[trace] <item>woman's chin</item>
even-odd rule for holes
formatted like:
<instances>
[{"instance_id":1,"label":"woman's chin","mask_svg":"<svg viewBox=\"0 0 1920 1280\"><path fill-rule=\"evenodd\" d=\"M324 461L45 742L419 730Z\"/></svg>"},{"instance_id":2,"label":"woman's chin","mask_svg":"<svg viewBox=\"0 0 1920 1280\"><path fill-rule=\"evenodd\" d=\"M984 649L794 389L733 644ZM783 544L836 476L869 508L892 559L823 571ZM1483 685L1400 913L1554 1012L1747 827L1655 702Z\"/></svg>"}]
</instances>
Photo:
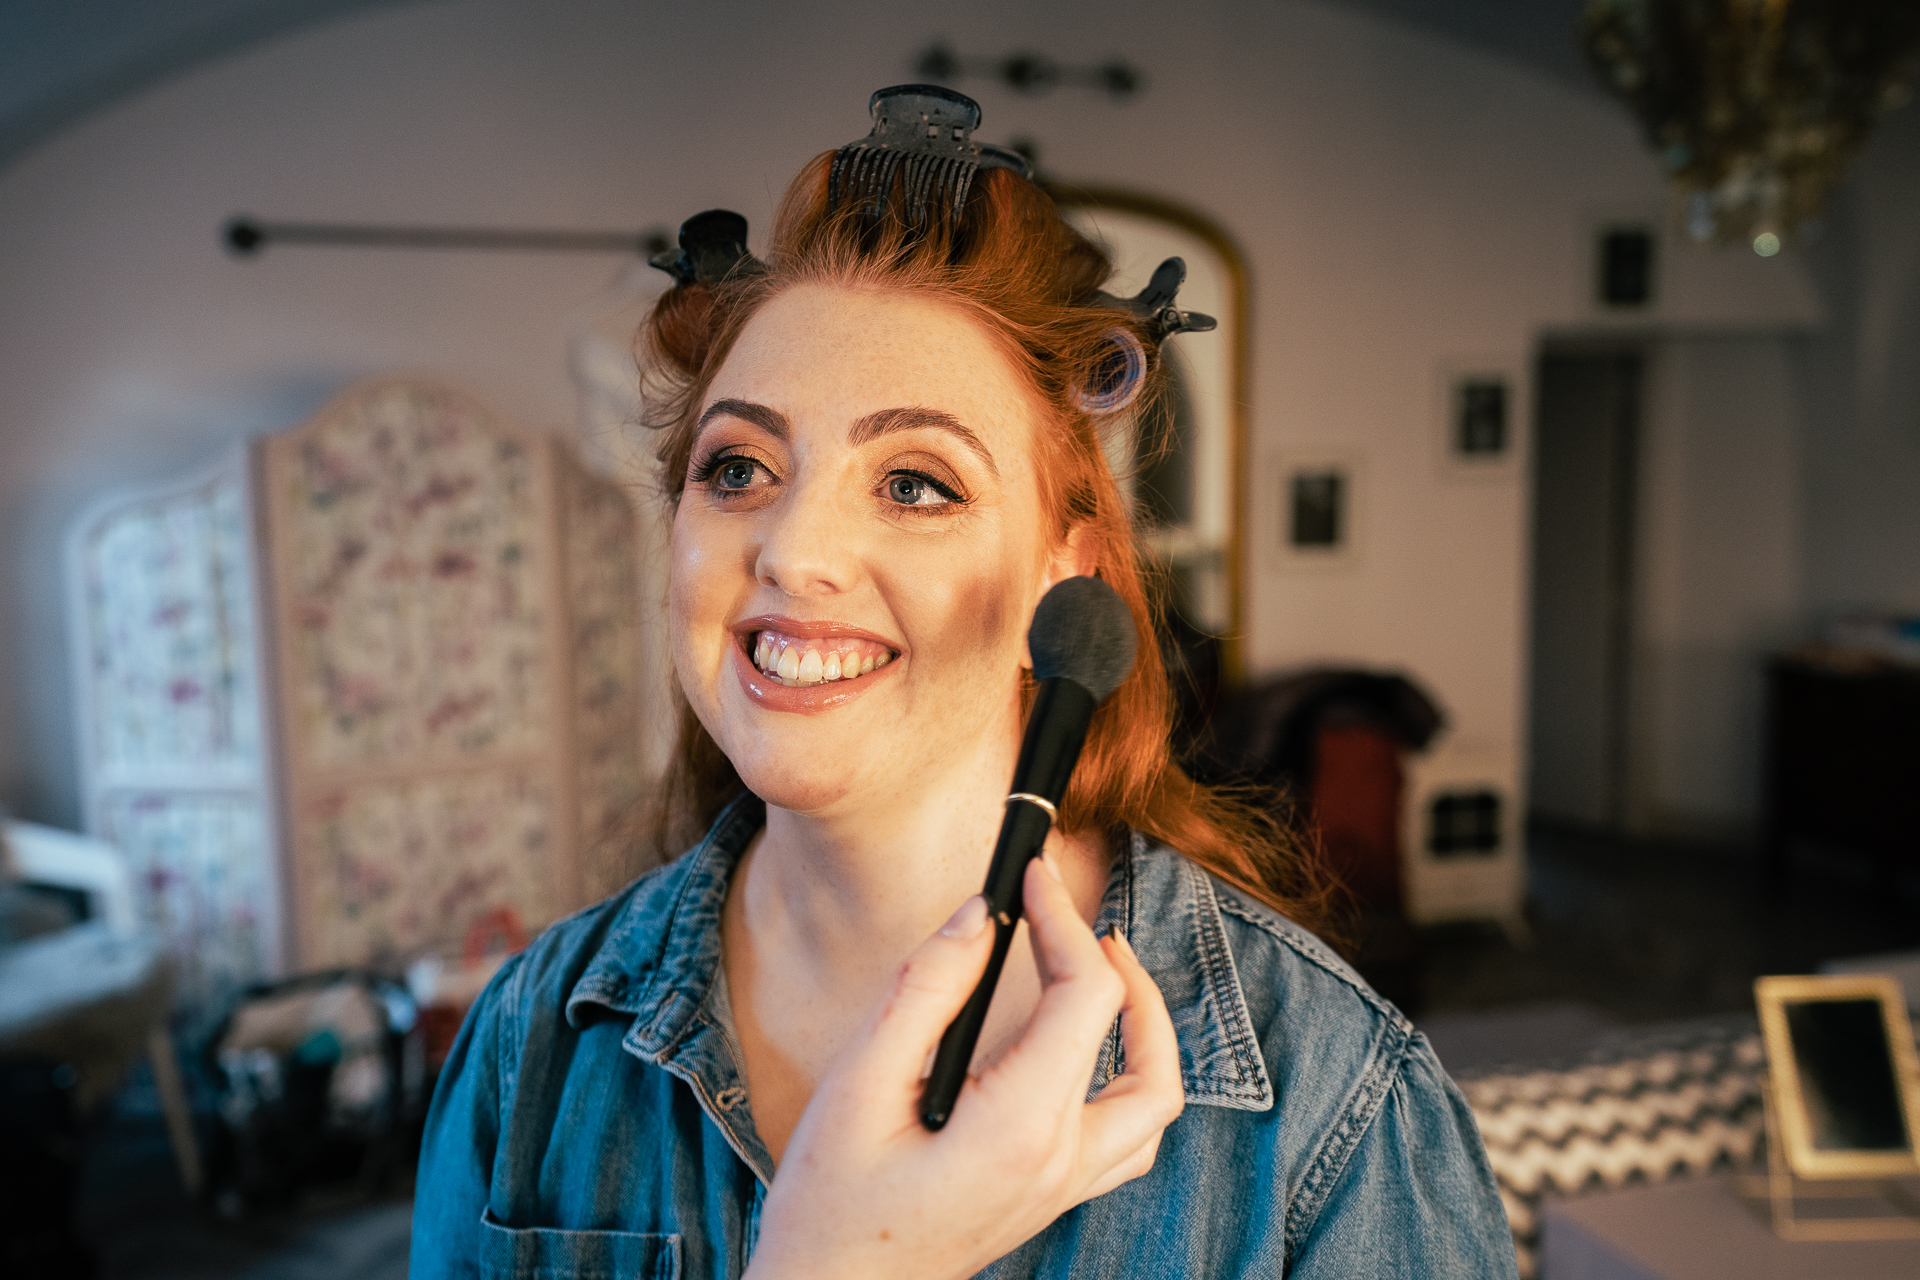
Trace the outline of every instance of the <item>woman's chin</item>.
<instances>
[{"instance_id":1,"label":"woman's chin","mask_svg":"<svg viewBox=\"0 0 1920 1280\"><path fill-rule=\"evenodd\" d=\"M811 814L825 813L844 804L856 792L853 784L845 776L806 776L793 770L764 766L739 771L746 787L768 805L793 812Z\"/></svg>"}]
</instances>

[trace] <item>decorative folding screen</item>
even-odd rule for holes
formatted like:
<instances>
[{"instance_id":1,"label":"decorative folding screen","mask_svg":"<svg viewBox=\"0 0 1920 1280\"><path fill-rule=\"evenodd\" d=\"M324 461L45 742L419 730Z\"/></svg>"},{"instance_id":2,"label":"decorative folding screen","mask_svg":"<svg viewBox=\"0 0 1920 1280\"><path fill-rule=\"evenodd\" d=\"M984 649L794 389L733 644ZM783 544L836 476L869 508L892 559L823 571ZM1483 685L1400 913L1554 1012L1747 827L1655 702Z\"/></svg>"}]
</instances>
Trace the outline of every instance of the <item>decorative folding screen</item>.
<instances>
[{"instance_id":1,"label":"decorative folding screen","mask_svg":"<svg viewBox=\"0 0 1920 1280\"><path fill-rule=\"evenodd\" d=\"M269 783L265 760L246 458L237 452L214 468L183 481L108 500L81 517L68 544L85 824L127 855L147 921L160 932L174 958L176 990L183 1004L209 1010L274 968L280 944Z\"/></svg>"},{"instance_id":2,"label":"decorative folding screen","mask_svg":"<svg viewBox=\"0 0 1920 1280\"><path fill-rule=\"evenodd\" d=\"M473 921L508 906L532 929L612 890L637 871L618 832L641 795L638 601L634 515L623 490L583 470L555 440L506 428L461 393L407 380L354 387L300 428L265 440L206 477L96 507L73 538L88 827L127 851L148 891L148 912L174 938L189 1003L216 1003L238 985L277 970L402 961L425 949L457 948Z\"/></svg>"},{"instance_id":3,"label":"decorative folding screen","mask_svg":"<svg viewBox=\"0 0 1920 1280\"><path fill-rule=\"evenodd\" d=\"M461 394L405 381L351 390L301 428L263 441L259 466L267 530L296 953L303 968L404 956L428 947L456 945L475 919L506 906L535 928L618 886L627 870L606 837L638 797L637 589L631 509L617 486L587 474L550 438L510 431Z\"/></svg>"}]
</instances>

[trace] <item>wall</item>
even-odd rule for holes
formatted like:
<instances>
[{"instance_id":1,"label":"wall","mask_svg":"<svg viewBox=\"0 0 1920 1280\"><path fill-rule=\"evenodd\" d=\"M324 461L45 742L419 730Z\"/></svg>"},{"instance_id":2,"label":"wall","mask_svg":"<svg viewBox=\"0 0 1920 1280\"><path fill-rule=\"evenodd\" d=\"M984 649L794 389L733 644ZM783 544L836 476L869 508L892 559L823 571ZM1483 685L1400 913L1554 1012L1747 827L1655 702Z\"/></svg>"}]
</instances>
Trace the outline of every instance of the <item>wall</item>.
<instances>
[{"instance_id":1,"label":"wall","mask_svg":"<svg viewBox=\"0 0 1920 1280\"><path fill-rule=\"evenodd\" d=\"M1920 225L1920 112L1909 108L1888 117L1819 225L1798 250L1812 294L1762 330L1703 332L1683 325L1650 343L1651 379L1643 462L1640 624L1636 652L1630 822L1646 833L1736 843L1750 836L1759 813L1764 724L1763 662L1768 652L1851 610L1920 608Z\"/></svg>"},{"instance_id":2,"label":"wall","mask_svg":"<svg viewBox=\"0 0 1920 1280\"><path fill-rule=\"evenodd\" d=\"M1896 608L1920 614L1920 392L1920 105L1911 104L1889 116L1861 158L1828 221L1828 234L1806 251L1812 277L1833 312L1834 323L1793 351L1796 382L1811 415L1798 454L1807 523L1807 608L1816 619L1864 608Z\"/></svg>"},{"instance_id":3,"label":"wall","mask_svg":"<svg viewBox=\"0 0 1920 1280\"><path fill-rule=\"evenodd\" d=\"M72 748L58 538L80 505L105 488L187 468L247 435L290 425L344 381L381 370L425 369L469 387L519 422L562 429L575 415L563 351L568 318L620 269L615 260L287 250L236 263L216 247L215 227L236 210L287 218L614 228L671 225L698 208L734 206L762 228L778 192L804 158L863 132L867 90L909 78L912 56L936 32L879 3L772 4L469 0L362 14L215 62L85 119L0 175L0 731L0 797L55 823L75 820ZM1493 481L1452 478L1442 464L1436 379L1460 360L1524 366L1540 329L1590 326L1588 236L1607 209L1661 207L1657 173L1619 108L1506 63L1365 15L1303 3L991 3L968 8L963 53L1035 48L1066 58L1129 57L1152 77L1145 97L1122 105L1075 89L1032 100L979 84L988 138L1035 137L1051 172L1174 196L1206 211L1242 238L1255 286L1249 657L1259 671L1317 659L1360 660L1414 671L1450 710L1456 739L1521 753L1527 503L1524 460ZM1295 573L1280 560L1274 467L1290 450L1333 447L1364 462L1363 554L1337 572ZM1799 262L1722 255L1682 269L1670 305L1691 324L1737 326L1750 312L1799 306Z\"/></svg>"},{"instance_id":4,"label":"wall","mask_svg":"<svg viewBox=\"0 0 1920 1280\"><path fill-rule=\"evenodd\" d=\"M1638 598L1630 677L1628 824L1644 832L1709 842L1737 841L1749 834L1759 805L1763 699L1762 664L1767 651L1800 637L1805 522L1797 466L1798 445L1809 415L1793 380L1790 353L1805 337L1791 333L1671 335L1650 344L1641 439L1636 541Z\"/></svg>"}]
</instances>

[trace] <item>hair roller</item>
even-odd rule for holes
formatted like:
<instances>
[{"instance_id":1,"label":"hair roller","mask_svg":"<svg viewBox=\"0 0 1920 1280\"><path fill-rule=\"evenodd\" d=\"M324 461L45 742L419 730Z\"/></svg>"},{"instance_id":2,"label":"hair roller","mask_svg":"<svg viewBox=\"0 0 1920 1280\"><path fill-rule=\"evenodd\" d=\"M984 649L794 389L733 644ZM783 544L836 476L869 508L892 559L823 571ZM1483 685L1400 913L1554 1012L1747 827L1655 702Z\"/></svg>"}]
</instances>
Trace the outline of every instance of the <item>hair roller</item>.
<instances>
[{"instance_id":1,"label":"hair roller","mask_svg":"<svg viewBox=\"0 0 1920 1280\"><path fill-rule=\"evenodd\" d=\"M1085 413L1096 416L1121 412L1136 400L1145 384L1148 368L1146 352L1138 338L1126 328L1114 327L1102 333L1098 352L1089 363L1085 379L1073 387L1072 397L1075 406Z\"/></svg>"}]
</instances>

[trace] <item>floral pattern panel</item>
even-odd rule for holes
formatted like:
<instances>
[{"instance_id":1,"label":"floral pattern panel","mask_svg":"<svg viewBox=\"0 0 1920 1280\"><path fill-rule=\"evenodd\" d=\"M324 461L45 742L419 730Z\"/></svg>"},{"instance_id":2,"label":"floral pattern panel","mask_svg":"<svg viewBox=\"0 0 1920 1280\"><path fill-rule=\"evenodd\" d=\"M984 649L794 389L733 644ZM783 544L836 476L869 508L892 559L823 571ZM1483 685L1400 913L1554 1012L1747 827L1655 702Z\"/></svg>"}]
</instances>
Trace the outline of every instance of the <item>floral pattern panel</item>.
<instances>
[{"instance_id":1,"label":"floral pattern panel","mask_svg":"<svg viewBox=\"0 0 1920 1280\"><path fill-rule=\"evenodd\" d=\"M535 450L462 396L435 388L396 383L376 386L341 403L273 451L272 477L287 539L279 555L288 599L290 728L305 764L317 767L549 747L549 678L542 604L541 492Z\"/></svg>"},{"instance_id":2,"label":"floral pattern panel","mask_svg":"<svg viewBox=\"0 0 1920 1280\"><path fill-rule=\"evenodd\" d=\"M639 696L639 610L635 515L626 493L617 485L590 475L558 449L557 474L566 532L567 578L577 730L585 740L596 741L610 734L631 735L636 728Z\"/></svg>"},{"instance_id":3,"label":"floral pattern panel","mask_svg":"<svg viewBox=\"0 0 1920 1280\"><path fill-rule=\"evenodd\" d=\"M623 487L588 473L558 449L556 472L564 522L575 723L575 785L581 855L578 860L582 894L589 902L608 895L652 864L651 853L637 841L643 801L639 731L641 675L639 573L634 509Z\"/></svg>"},{"instance_id":4,"label":"floral pattern panel","mask_svg":"<svg viewBox=\"0 0 1920 1280\"><path fill-rule=\"evenodd\" d=\"M172 770L210 767L251 777L258 768L261 745L245 502L236 474L164 497L137 501L99 518L79 542L85 655L91 688L93 769L108 776L157 767Z\"/></svg>"},{"instance_id":5,"label":"floral pattern panel","mask_svg":"<svg viewBox=\"0 0 1920 1280\"><path fill-rule=\"evenodd\" d=\"M648 797L640 785L641 769L637 742L632 734L609 736L597 744L584 745L577 762L581 853L578 861L582 895L586 902L599 901L659 863L647 829Z\"/></svg>"},{"instance_id":6,"label":"floral pattern panel","mask_svg":"<svg viewBox=\"0 0 1920 1280\"><path fill-rule=\"evenodd\" d=\"M410 781L364 782L321 789L301 807L295 839L301 854L303 925L302 954L308 967L348 964L395 965L427 950L459 951L471 924L494 910L510 906L531 930L541 928L559 914L551 864L559 852L551 789L532 769L483 769Z\"/></svg>"},{"instance_id":7,"label":"floral pattern panel","mask_svg":"<svg viewBox=\"0 0 1920 1280\"><path fill-rule=\"evenodd\" d=\"M256 797L245 793L189 793L158 791L111 791L98 806L98 834L125 854L148 922L163 936L175 962L176 1003L204 1019L219 1017L238 990L268 975L268 939L273 931L270 855L266 820Z\"/></svg>"}]
</instances>

